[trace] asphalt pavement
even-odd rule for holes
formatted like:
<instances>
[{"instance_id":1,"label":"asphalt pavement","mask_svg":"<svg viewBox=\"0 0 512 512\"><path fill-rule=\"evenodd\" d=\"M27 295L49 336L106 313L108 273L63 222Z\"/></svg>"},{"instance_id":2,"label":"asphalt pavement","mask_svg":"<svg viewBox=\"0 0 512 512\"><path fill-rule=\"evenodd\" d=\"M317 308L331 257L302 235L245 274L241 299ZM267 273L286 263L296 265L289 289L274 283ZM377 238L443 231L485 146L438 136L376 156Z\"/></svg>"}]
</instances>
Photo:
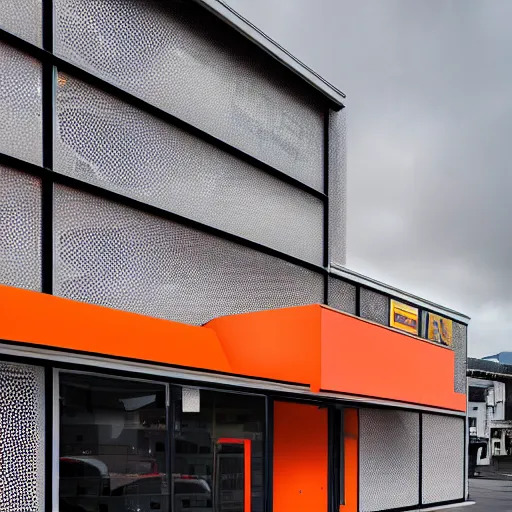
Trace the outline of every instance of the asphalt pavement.
<instances>
[{"instance_id":1,"label":"asphalt pavement","mask_svg":"<svg viewBox=\"0 0 512 512\"><path fill-rule=\"evenodd\" d=\"M475 478L469 480L469 499L477 503L471 506L449 509L452 512L512 512L512 480L496 480Z\"/></svg>"}]
</instances>

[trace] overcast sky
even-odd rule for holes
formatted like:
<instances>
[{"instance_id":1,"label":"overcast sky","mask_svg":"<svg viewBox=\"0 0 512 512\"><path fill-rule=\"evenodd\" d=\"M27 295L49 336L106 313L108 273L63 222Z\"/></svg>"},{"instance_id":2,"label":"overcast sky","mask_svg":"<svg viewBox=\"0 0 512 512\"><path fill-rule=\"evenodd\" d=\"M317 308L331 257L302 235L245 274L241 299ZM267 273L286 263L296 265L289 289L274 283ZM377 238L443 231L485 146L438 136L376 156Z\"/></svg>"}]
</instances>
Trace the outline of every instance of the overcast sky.
<instances>
[{"instance_id":1,"label":"overcast sky","mask_svg":"<svg viewBox=\"0 0 512 512\"><path fill-rule=\"evenodd\" d=\"M512 0L227 0L230 5L347 94L348 140L348 267L471 316L469 335L469 354L475 357L512 349L512 166Z\"/></svg>"}]
</instances>

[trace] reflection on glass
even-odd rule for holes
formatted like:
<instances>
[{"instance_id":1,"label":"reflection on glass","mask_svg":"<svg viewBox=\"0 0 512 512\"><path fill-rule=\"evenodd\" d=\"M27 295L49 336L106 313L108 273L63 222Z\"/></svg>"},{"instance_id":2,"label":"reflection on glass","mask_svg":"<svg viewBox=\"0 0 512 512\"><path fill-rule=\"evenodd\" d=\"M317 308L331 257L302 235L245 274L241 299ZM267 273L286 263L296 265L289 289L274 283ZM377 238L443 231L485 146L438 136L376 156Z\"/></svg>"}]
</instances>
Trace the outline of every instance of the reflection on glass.
<instances>
[{"instance_id":1,"label":"reflection on glass","mask_svg":"<svg viewBox=\"0 0 512 512\"><path fill-rule=\"evenodd\" d=\"M168 481L166 463L166 425L165 386L119 379L101 378L87 375L61 374L60 381L60 459L59 502L60 512L144 512L168 510Z\"/></svg>"},{"instance_id":2,"label":"reflection on glass","mask_svg":"<svg viewBox=\"0 0 512 512\"><path fill-rule=\"evenodd\" d=\"M263 398L258 397L201 390L200 399L200 413L183 413L181 401L177 399L175 411L174 502L174 512L196 511L207 512L247 512L246 501L248 499L253 512L263 512L263 433L265 413ZM246 497L246 485L250 490Z\"/></svg>"}]
</instances>

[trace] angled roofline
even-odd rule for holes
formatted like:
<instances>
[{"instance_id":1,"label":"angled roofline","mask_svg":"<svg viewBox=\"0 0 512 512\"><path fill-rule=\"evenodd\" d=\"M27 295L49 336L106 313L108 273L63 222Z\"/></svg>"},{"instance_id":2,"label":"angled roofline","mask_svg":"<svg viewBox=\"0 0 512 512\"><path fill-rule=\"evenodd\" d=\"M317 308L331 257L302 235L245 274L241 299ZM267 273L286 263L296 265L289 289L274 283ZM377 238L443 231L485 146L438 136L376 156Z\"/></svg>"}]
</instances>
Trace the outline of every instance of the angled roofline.
<instances>
[{"instance_id":1,"label":"angled roofline","mask_svg":"<svg viewBox=\"0 0 512 512\"><path fill-rule=\"evenodd\" d=\"M343 100L347 97L344 93L324 79L317 73L294 56L284 48L236 11L223 0L194 0L204 7L235 29L297 75L303 80L316 89L331 102L334 109L337 110L344 108Z\"/></svg>"},{"instance_id":2,"label":"angled roofline","mask_svg":"<svg viewBox=\"0 0 512 512\"><path fill-rule=\"evenodd\" d=\"M363 275L347 268L331 264L330 271L332 275L341 277L349 281L355 282L374 290L382 292L397 299L401 299L435 313L443 315L463 324L468 325L471 319L467 315L435 303L412 294Z\"/></svg>"}]
</instances>

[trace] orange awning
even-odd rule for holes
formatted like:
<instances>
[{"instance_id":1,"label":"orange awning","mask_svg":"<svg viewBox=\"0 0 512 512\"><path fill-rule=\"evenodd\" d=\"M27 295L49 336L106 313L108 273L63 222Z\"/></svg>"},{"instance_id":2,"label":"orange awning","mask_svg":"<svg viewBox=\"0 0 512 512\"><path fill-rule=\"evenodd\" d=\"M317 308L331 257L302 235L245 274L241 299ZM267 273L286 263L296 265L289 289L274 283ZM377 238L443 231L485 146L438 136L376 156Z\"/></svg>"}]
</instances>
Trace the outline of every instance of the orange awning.
<instances>
[{"instance_id":1,"label":"orange awning","mask_svg":"<svg viewBox=\"0 0 512 512\"><path fill-rule=\"evenodd\" d=\"M224 373L307 385L315 392L321 390L411 403L465 412L466 396L454 391L454 352L448 349L319 305L286 308L217 318L202 327L187 325L0 285L0 339L49 347Z\"/></svg>"}]
</instances>

